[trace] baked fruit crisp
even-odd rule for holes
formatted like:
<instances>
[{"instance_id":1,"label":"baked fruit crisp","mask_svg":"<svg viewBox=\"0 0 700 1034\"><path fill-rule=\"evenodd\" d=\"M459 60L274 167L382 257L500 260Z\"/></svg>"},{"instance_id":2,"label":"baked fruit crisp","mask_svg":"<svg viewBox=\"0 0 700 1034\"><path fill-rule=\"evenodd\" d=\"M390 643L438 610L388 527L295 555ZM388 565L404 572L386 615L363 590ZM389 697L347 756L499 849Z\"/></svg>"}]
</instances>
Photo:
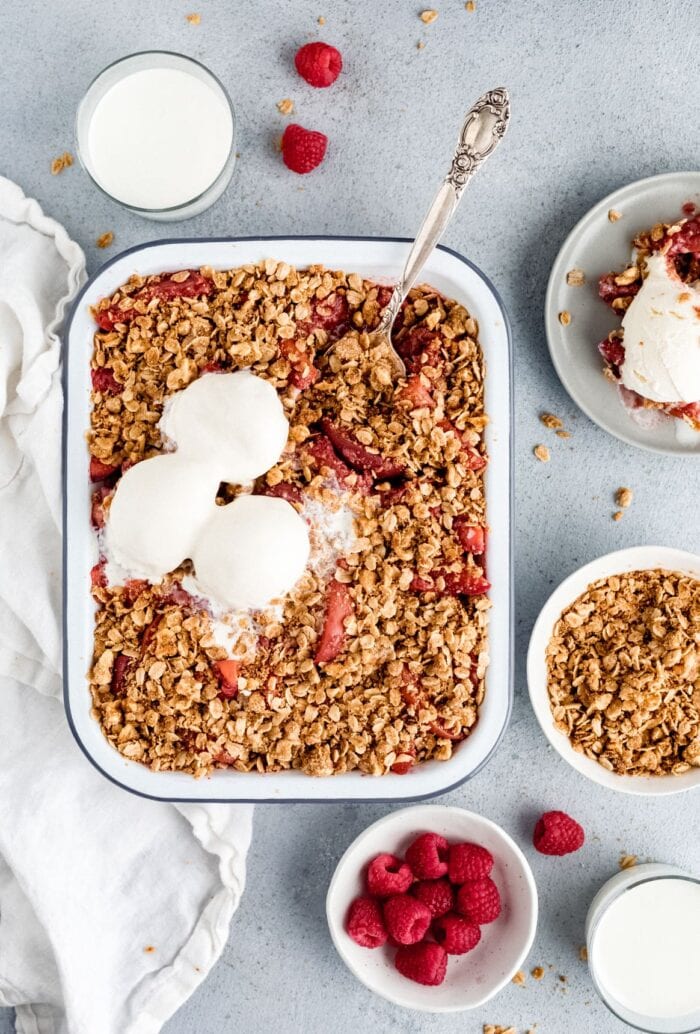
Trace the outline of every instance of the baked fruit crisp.
<instances>
[{"instance_id":1,"label":"baked fruit crisp","mask_svg":"<svg viewBox=\"0 0 700 1034\"><path fill-rule=\"evenodd\" d=\"M413 289L397 320L393 340L408 367L407 379L397 386L387 349L369 339L392 290L355 275L314 266L300 271L273 259L225 272L209 268L145 277L136 276L95 308L89 474L95 484L91 517L100 546L114 488L125 469L166 449L158 426L167 399L204 373L248 370L275 386L289 422L289 441L278 463L249 486L220 485L217 502L224 505L243 492L283 498L303 516L310 528L311 554L304 576L278 606L235 618L223 643L206 602L186 590L192 572L189 560L156 585L140 579L112 585L104 555L92 571L92 593L97 603L94 660L89 677L94 713L109 741L125 756L157 770L182 770L199 776L219 767L258 772L297 769L316 777L356 770L369 774L401 773L428 759L446 760L476 726L487 664L488 584L485 566L486 538L483 367L477 323L462 306L425 286Z\"/></svg>"},{"instance_id":2,"label":"baked fruit crisp","mask_svg":"<svg viewBox=\"0 0 700 1034\"><path fill-rule=\"evenodd\" d=\"M700 431L700 215L693 215L673 224L660 223L633 238L633 260L626 269L601 276L598 295L622 318L622 326L612 330L598 346L605 362L605 374L618 384L623 403L639 417L668 416L684 422L695 431Z\"/></svg>"}]
</instances>

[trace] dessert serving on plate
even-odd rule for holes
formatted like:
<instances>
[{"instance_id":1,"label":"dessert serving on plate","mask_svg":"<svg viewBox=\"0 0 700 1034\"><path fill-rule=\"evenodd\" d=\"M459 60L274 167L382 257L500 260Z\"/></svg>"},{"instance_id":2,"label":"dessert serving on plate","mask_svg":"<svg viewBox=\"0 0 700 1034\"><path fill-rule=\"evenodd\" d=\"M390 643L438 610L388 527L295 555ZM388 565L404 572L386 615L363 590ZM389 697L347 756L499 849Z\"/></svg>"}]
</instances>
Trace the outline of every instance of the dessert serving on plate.
<instances>
[{"instance_id":1,"label":"dessert serving on plate","mask_svg":"<svg viewBox=\"0 0 700 1034\"><path fill-rule=\"evenodd\" d=\"M618 384L623 403L639 417L649 419L669 417L685 422L693 431L700 432L700 216L694 215L673 224L660 223L634 237L632 263L622 271L607 273L600 278L599 295L622 319L621 326L612 330L600 344L599 349L605 361L605 373Z\"/></svg>"},{"instance_id":2,"label":"dessert serving on plate","mask_svg":"<svg viewBox=\"0 0 700 1034\"><path fill-rule=\"evenodd\" d=\"M311 267L300 271L273 259L231 270L205 268L132 279L95 308L90 444L94 526L101 552L91 580L97 606L91 685L94 712L109 740L126 757L156 768L203 774L217 767L263 772L294 768L309 774L405 772L426 759L447 759L476 726L487 664L488 583L485 565L486 538L483 364L476 323L463 306L424 286L413 290L395 325L393 341L409 369L398 383L387 347L368 337L391 291L357 275Z\"/></svg>"}]
</instances>

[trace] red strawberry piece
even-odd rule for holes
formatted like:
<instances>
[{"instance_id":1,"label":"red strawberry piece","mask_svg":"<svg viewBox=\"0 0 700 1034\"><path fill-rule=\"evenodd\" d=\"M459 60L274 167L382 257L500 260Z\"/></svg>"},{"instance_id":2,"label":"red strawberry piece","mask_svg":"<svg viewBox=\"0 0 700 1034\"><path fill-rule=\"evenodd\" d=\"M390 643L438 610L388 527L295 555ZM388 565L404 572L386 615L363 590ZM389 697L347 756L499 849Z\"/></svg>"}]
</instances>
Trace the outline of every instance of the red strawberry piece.
<instances>
[{"instance_id":1,"label":"red strawberry piece","mask_svg":"<svg viewBox=\"0 0 700 1034\"><path fill-rule=\"evenodd\" d=\"M351 466L363 472L369 472L377 479L397 477L403 474L405 470L404 465L396 461L385 458L381 454L372 452L358 441L351 433L342 429L325 417L321 422L321 428L330 440L333 446Z\"/></svg>"},{"instance_id":2,"label":"red strawberry piece","mask_svg":"<svg viewBox=\"0 0 700 1034\"><path fill-rule=\"evenodd\" d=\"M242 665L241 661L233 659L226 659L215 663L216 668L219 681L219 691L221 696L226 699L234 698L238 692L238 679Z\"/></svg>"},{"instance_id":3,"label":"red strawberry piece","mask_svg":"<svg viewBox=\"0 0 700 1034\"><path fill-rule=\"evenodd\" d=\"M440 596L450 596L463 595L474 596L486 593L491 588L490 583L479 568L465 568L457 572L453 572L437 569L431 572L429 576L415 576L409 586L410 590L416 592L433 592ZM437 579L442 579L441 584Z\"/></svg>"},{"instance_id":4,"label":"red strawberry piece","mask_svg":"<svg viewBox=\"0 0 700 1034\"><path fill-rule=\"evenodd\" d=\"M208 373L221 373L226 372L226 367L222 363L218 362L213 362L205 364L201 369L200 376Z\"/></svg>"},{"instance_id":5,"label":"red strawberry piece","mask_svg":"<svg viewBox=\"0 0 700 1034\"><path fill-rule=\"evenodd\" d=\"M386 897L397 894L403 894L414 881L414 875L409 865L396 856L388 853L384 853L375 857L369 864L367 871L367 886L369 893L375 897Z\"/></svg>"},{"instance_id":6,"label":"red strawberry piece","mask_svg":"<svg viewBox=\"0 0 700 1034\"><path fill-rule=\"evenodd\" d=\"M449 852L448 865L448 877L453 884L461 884L467 881L474 880L489 876L493 868L494 860L490 852L479 844L467 842L452 845Z\"/></svg>"},{"instance_id":7,"label":"red strawberry piece","mask_svg":"<svg viewBox=\"0 0 700 1034\"><path fill-rule=\"evenodd\" d=\"M302 492L300 487L289 482L284 481L272 486L264 484L256 489L255 495L280 498L284 499L291 504L300 504L302 501Z\"/></svg>"},{"instance_id":8,"label":"red strawberry piece","mask_svg":"<svg viewBox=\"0 0 700 1034\"><path fill-rule=\"evenodd\" d=\"M464 739L466 735L464 731L457 731L447 728L443 723L434 721L430 723L429 729L435 736L456 742Z\"/></svg>"},{"instance_id":9,"label":"red strawberry piece","mask_svg":"<svg viewBox=\"0 0 700 1034\"><path fill-rule=\"evenodd\" d=\"M236 761L236 759L226 751L222 749L218 754L214 755L214 762L219 765L226 767L230 767L234 765Z\"/></svg>"},{"instance_id":10,"label":"red strawberry piece","mask_svg":"<svg viewBox=\"0 0 700 1034\"><path fill-rule=\"evenodd\" d=\"M411 761L398 761L393 763L390 768L390 771L394 774L403 776L410 772L415 763L412 759ZM409 752L404 750L403 753L407 753Z\"/></svg>"},{"instance_id":11,"label":"red strawberry piece","mask_svg":"<svg viewBox=\"0 0 700 1034\"><path fill-rule=\"evenodd\" d=\"M133 603L143 591L147 589L149 585L148 581L137 579L130 579L125 582L123 589L123 593L128 602Z\"/></svg>"},{"instance_id":12,"label":"red strawberry piece","mask_svg":"<svg viewBox=\"0 0 700 1034\"><path fill-rule=\"evenodd\" d=\"M396 349L406 365L412 367L414 362L423 352L437 341L439 343L439 335L433 330L422 324L410 328L404 333L398 335L395 344Z\"/></svg>"},{"instance_id":13,"label":"red strawberry piece","mask_svg":"<svg viewBox=\"0 0 700 1034\"><path fill-rule=\"evenodd\" d=\"M314 42L302 46L296 54L294 60L297 71L302 78L313 87L326 88L333 84L342 70L342 56L336 48L323 42Z\"/></svg>"},{"instance_id":14,"label":"red strawberry piece","mask_svg":"<svg viewBox=\"0 0 700 1034\"><path fill-rule=\"evenodd\" d=\"M608 337L599 343L598 350L617 378L620 378L620 369L624 362L625 358L625 349L621 341L616 338Z\"/></svg>"},{"instance_id":15,"label":"red strawberry piece","mask_svg":"<svg viewBox=\"0 0 700 1034\"><path fill-rule=\"evenodd\" d=\"M700 215L696 215L685 222L677 233L671 236L671 242L668 252L668 256L674 256L689 253L696 256L700 255Z\"/></svg>"},{"instance_id":16,"label":"red strawberry piece","mask_svg":"<svg viewBox=\"0 0 700 1034\"><path fill-rule=\"evenodd\" d=\"M467 953L475 948L481 938L481 931L479 925L463 917L456 915L445 915L434 920L431 929L436 941L443 947L447 954L460 955Z\"/></svg>"},{"instance_id":17,"label":"red strawberry piece","mask_svg":"<svg viewBox=\"0 0 700 1034\"><path fill-rule=\"evenodd\" d=\"M679 406L672 406L668 411L672 416L686 420L696 427L696 429L700 429L700 402L694 402Z\"/></svg>"},{"instance_id":18,"label":"red strawberry piece","mask_svg":"<svg viewBox=\"0 0 700 1034\"><path fill-rule=\"evenodd\" d=\"M399 894L391 897L384 903L383 912L385 925L390 938L397 944L405 945L414 944L422 940L427 932L433 917L428 907L419 900L407 894Z\"/></svg>"},{"instance_id":19,"label":"red strawberry piece","mask_svg":"<svg viewBox=\"0 0 700 1034\"><path fill-rule=\"evenodd\" d=\"M560 811L550 811L544 813L535 825L533 836L533 844L539 852L548 855L560 856L577 851L584 844L585 834L581 825L565 813Z\"/></svg>"},{"instance_id":20,"label":"red strawberry piece","mask_svg":"<svg viewBox=\"0 0 700 1034\"><path fill-rule=\"evenodd\" d=\"M447 862L449 846L445 838L433 832L427 832L419 836L411 843L406 852L406 860L417 878L423 880L439 879L447 873Z\"/></svg>"},{"instance_id":21,"label":"red strawberry piece","mask_svg":"<svg viewBox=\"0 0 700 1034\"><path fill-rule=\"evenodd\" d=\"M188 277L184 280L174 281L171 276L164 275L156 281L146 285L137 292L132 298L132 302L141 301L148 303L154 296L166 301L178 297L196 297L210 294L214 289L213 281L209 278L205 277L196 270L188 270ZM118 304L99 311L94 317L101 330L111 331L117 323L129 323L138 314L135 308L122 309Z\"/></svg>"},{"instance_id":22,"label":"red strawberry piece","mask_svg":"<svg viewBox=\"0 0 700 1034\"><path fill-rule=\"evenodd\" d=\"M459 439L462 449L462 461L470 470L475 471L483 469L487 463L487 459L472 445L466 441L465 436L461 434L449 419L444 419L438 422L438 426L447 433L453 434Z\"/></svg>"},{"instance_id":23,"label":"red strawberry piece","mask_svg":"<svg viewBox=\"0 0 700 1034\"><path fill-rule=\"evenodd\" d=\"M308 130L297 124L291 124L286 128L282 138L282 155L285 165L292 171L299 174L307 174L319 166L324 159L329 139L324 134L317 131Z\"/></svg>"},{"instance_id":24,"label":"red strawberry piece","mask_svg":"<svg viewBox=\"0 0 700 1034\"><path fill-rule=\"evenodd\" d=\"M457 896L457 911L473 923L480 925L488 924L499 917L501 910L501 902L498 888L489 876L483 878L469 881L463 884L459 889Z\"/></svg>"},{"instance_id":25,"label":"red strawberry piece","mask_svg":"<svg viewBox=\"0 0 700 1034\"><path fill-rule=\"evenodd\" d=\"M422 692L418 675L410 670L408 666L404 665L401 675L401 680L400 691L402 699L407 706L414 709L421 704L422 696Z\"/></svg>"},{"instance_id":26,"label":"red strawberry piece","mask_svg":"<svg viewBox=\"0 0 700 1034\"><path fill-rule=\"evenodd\" d=\"M333 292L324 299L314 299L311 305L311 314L307 320L297 322L297 332L306 338L316 329L323 329L331 341L336 340L344 334L349 326L349 306L345 296L337 292Z\"/></svg>"},{"instance_id":27,"label":"red strawberry piece","mask_svg":"<svg viewBox=\"0 0 700 1034\"><path fill-rule=\"evenodd\" d=\"M314 660L316 664L327 663L335 659L343 650L346 638L345 623L347 619L353 615L354 611L352 600L348 586L339 582L334 578L329 583L326 599L326 612L324 622Z\"/></svg>"},{"instance_id":28,"label":"red strawberry piece","mask_svg":"<svg viewBox=\"0 0 700 1034\"><path fill-rule=\"evenodd\" d=\"M105 588L107 585L107 579L105 571L105 562L102 558L98 563L93 566L91 570L91 583L92 587L96 587Z\"/></svg>"},{"instance_id":29,"label":"red strawberry piece","mask_svg":"<svg viewBox=\"0 0 700 1034\"><path fill-rule=\"evenodd\" d=\"M345 463L338 455L330 441L325 435L318 435L305 447L319 467L328 469L335 475L340 485L351 491L368 492L373 482L370 475L358 473Z\"/></svg>"},{"instance_id":30,"label":"red strawberry piece","mask_svg":"<svg viewBox=\"0 0 700 1034\"><path fill-rule=\"evenodd\" d=\"M641 286L641 278L633 283L622 285L616 284L615 279L619 274L612 272L599 277L598 292L600 298L610 306L616 299L626 297L632 297L637 294Z\"/></svg>"},{"instance_id":31,"label":"red strawberry piece","mask_svg":"<svg viewBox=\"0 0 700 1034\"><path fill-rule=\"evenodd\" d=\"M438 986L444 981L447 965L447 955L443 947L437 943L424 941L420 943L399 948L396 954L394 963L397 970L405 977L420 984L428 986Z\"/></svg>"},{"instance_id":32,"label":"red strawberry piece","mask_svg":"<svg viewBox=\"0 0 700 1034\"><path fill-rule=\"evenodd\" d=\"M468 518L462 516L458 516L453 523L458 539L464 550L475 555L482 555L485 550L485 530L483 526L475 525L468 523Z\"/></svg>"},{"instance_id":33,"label":"red strawberry piece","mask_svg":"<svg viewBox=\"0 0 700 1034\"><path fill-rule=\"evenodd\" d=\"M90 479L93 482L103 481L109 478L119 470L118 466L109 465L104 463L95 457L91 457L89 469Z\"/></svg>"},{"instance_id":34,"label":"red strawberry piece","mask_svg":"<svg viewBox=\"0 0 700 1034\"><path fill-rule=\"evenodd\" d=\"M288 384L300 390L304 390L316 382L320 375L320 371L313 365L312 356L295 341L285 340L280 343L280 352L289 362L292 368L289 375Z\"/></svg>"},{"instance_id":35,"label":"red strawberry piece","mask_svg":"<svg viewBox=\"0 0 700 1034\"><path fill-rule=\"evenodd\" d=\"M98 530L104 527L106 518L104 506L104 502L110 495L112 491L110 487L102 485L94 490L91 497L91 522L94 529Z\"/></svg>"},{"instance_id":36,"label":"red strawberry piece","mask_svg":"<svg viewBox=\"0 0 700 1034\"><path fill-rule=\"evenodd\" d=\"M133 659L123 654L117 654L114 660L111 682L111 692L116 695L120 695L123 692L127 671Z\"/></svg>"},{"instance_id":37,"label":"red strawberry piece","mask_svg":"<svg viewBox=\"0 0 700 1034\"><path fill-rule=\"evenodd\" d=\"M115 378L112 370L106 367L100 367L91 369L91 380L93 389L97 392L107 395L114 395L119 394L122 390L122 386Z\"/></svg>"},{"instance_id":38,"label":"red strawberry piece","mask_svg":"<svg viewBox=\"0 0 700 1034\"><path fill-rule=\"evenodd\" d=\"M427 906L434 918L443 916L453 909L455 902L454 891L449 881L444 878L432 880L422 880L413 884L410 893Z\"/></svg>"},{"instance_id":39,"label":"red strawberry piece","mask_svg":"<svg viewBox=\"0 0 700 1034\"><path fill-rule=\"evenodd\" d=\"M429 389L423 382L419 374L414 374L408 377L405 387L404 385L396 394L396 401L406 403L410 411L421 408L427 408L431 409L435 408L436 403Z\"/></svg>"},{"instance_id":40,"label":"red strawberry piece","mask_svg":"<svg viewBox=\"0 0 700 1034\"><path fill-rule=\"evenodd\" d=\"M369 948L378 948L387 942L387 932L385 927L381 908L376 899L369 897L358 897L351 903L346 920L346 930L348 934L358 945Z\"/></svg>"}]
</instances>

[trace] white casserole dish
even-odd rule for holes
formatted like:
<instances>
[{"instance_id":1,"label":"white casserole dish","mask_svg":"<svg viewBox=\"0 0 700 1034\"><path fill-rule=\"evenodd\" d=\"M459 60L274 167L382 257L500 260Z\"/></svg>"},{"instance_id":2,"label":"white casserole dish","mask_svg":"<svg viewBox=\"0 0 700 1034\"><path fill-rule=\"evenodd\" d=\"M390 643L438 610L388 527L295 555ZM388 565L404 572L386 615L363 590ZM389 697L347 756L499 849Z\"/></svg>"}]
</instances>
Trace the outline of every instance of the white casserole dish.
<instances>
[{"instance_id":1,"label":"white casserole dish","mask_svg":"<svg viewBox=\"0 0 700 1034\"><path fill-rule=\"evenodd\" d=\"M132 248L111 260L84 286L71 311L64 338L64 697L69 724L81 749L102 774L125 789L149 798L180 801L405 800L424 798L448 791L476 773L493 753L507 725L512 702L512 453L511 344L507 317L501 301L487 278L461 255L440 246L428 260L421 279L465 305L479 322L481 343L486 361L485 403L491 421L485 433L490 462L485 473L489 532L488 572L491 583L490 656L485 698L475 730L447 762L425 762L406 775L366 776L356 772L320 779L295 772L260 774L220 770L198 781L186 773L156 772L122 757L107 741L93 716L86 676L92 659L95 604L90 594L90 570L98 558L97 542L91 524L86 435L90 411L90 361L95 325L88 308L110 294L134 272L145 275L209 265L227 269L273 256L301 268L316 263L390 282L402 268L409 242L395 239L312 237L272 238L161 241Z\"/></svg>"}]
</instances>

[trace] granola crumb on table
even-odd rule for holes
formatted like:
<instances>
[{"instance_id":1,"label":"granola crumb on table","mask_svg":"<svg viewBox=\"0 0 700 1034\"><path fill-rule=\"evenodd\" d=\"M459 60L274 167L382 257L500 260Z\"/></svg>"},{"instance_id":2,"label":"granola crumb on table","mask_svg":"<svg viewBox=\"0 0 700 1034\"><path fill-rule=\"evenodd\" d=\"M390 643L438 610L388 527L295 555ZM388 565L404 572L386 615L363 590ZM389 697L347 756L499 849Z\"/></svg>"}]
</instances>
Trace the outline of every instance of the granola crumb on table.
<instances>
[{"instance_id":1,"label":"granola crumb on table","mask_svg":"<svg viewBox=\"0 0 700 1034\"><path fill-rule=\"evenodd\" d=\"M569 737L573 747L610 771L630 775L680 774L700 765L700 580L681 573L661 570L644 570L615 575L592 584L560 615L546 650L549 698L555 725Z\"/></svg>"},{"instance_id":2,"label":"granola crumb on table","mask_svg":"<svg viewBox=\"0 0 700 1034\"><path fill-rule=\"evenodd\" d=\"M476 726L488 660L488 598L480 581L485 526L483 368L477 323L462 306L427 287L414 288L399 317L393 338L411 367L405 387L395 396L390 355L367 338L391 292L359 276L314 266L302 271L272 259L228 271L208 268L145 278L136 275L95 309L90 454L98 486L93 497L93 524L103 524L118 471L162 450L158 424L166 399L205 371L248 369L275 385L290 423L289 444L279 461L252 490L281 495L293 504L351 508L357 534L353 547L335 558L335 572L311 565L279 613L257 613L258 639L241 630L239 667L215 640L210 617L181 587L187 563L158 585L134 582L108 588L100 564L93 571L93 594L97 602L94 663L90 673L93 712L109 740L123 755L154 768L204 775L219 767L262 772L294 768L319 777L358 769L366 774L405 773L417 762L447 759ZM319 651L330 577L345 588L345 637L340 654L327 662ZM220 502L230 501L240 489L223 485Z\"/></svg>"}]
</instances>

